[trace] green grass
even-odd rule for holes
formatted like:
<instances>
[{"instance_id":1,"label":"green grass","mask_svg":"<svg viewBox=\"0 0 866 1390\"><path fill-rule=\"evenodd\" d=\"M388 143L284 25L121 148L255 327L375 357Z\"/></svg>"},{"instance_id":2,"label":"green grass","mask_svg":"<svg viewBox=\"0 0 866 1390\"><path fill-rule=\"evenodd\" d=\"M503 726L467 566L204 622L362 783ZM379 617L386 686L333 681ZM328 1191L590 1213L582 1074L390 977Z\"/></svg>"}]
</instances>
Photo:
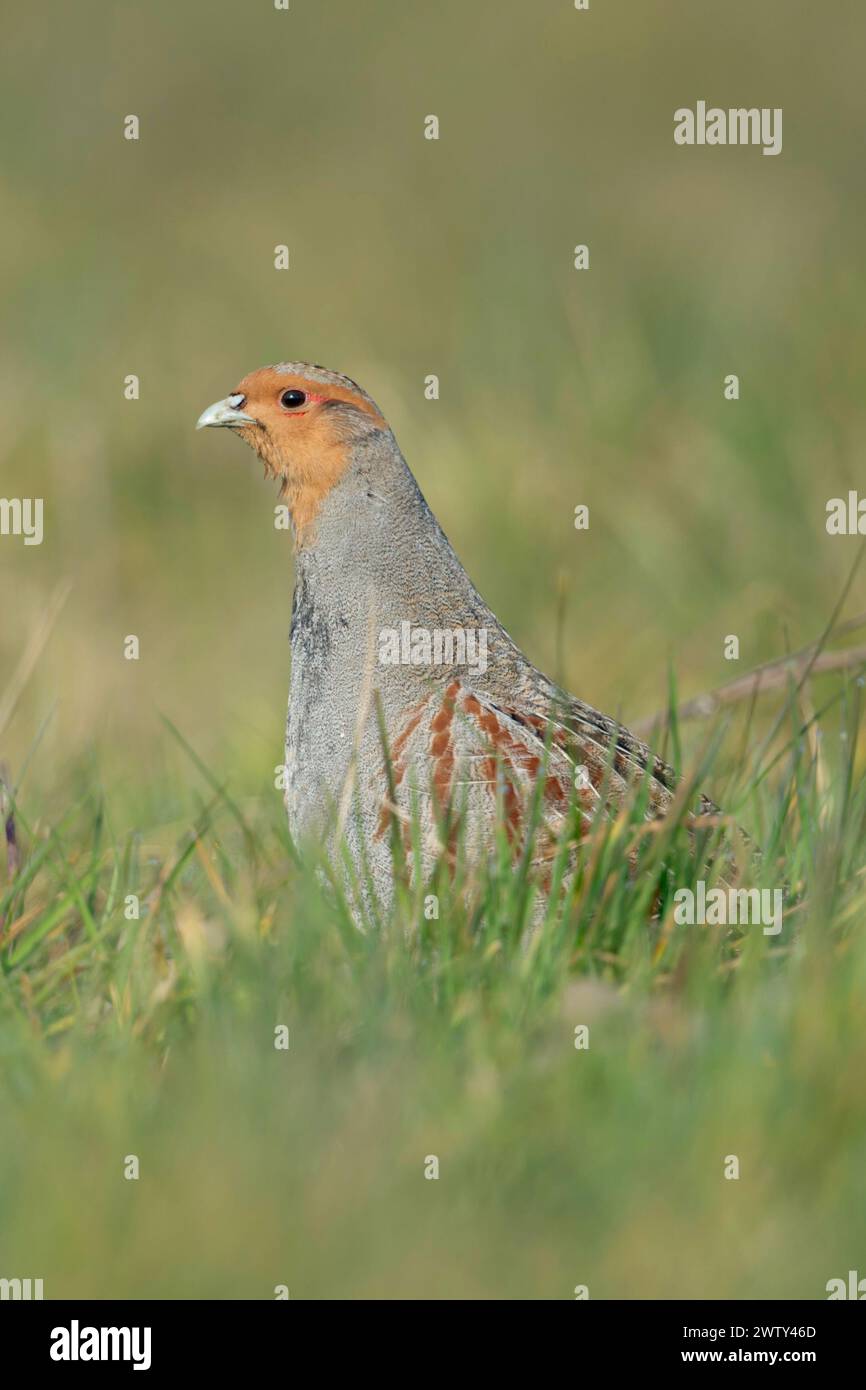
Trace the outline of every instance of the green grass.
<instances>
[{"instance_id":1,"label":"green grass","mask_svg":"<svg viewBox=\"0 0 866 1390\"><path fill-rule=\"evenodd\" d=\"M13 809L22 858L3 894L0 1099L7 1139L0 1149L3 1268L45 1278L48 1296L270 1297L284 1283L294 1297L571 1297L578 1283L598 1297L822 1297L826 1280L857 1266L866 1232L861 1196L866 1137L861 1080L866 1057L862 1019L866 964L866 783L854 753L861 683L830 686L822 741L793 694L779 708L785 728L772 747L773 776L757 778L727 737L704 761L700 776L723 781L766 850L753 881L789 888L782 934L675 925L669 889L699 878L707 843L671 815L660 835L641 835L640 801L613 822L599 822L571 887L532 934L524 930L529 883L502 855L465 896L459 872L403 891L388 922L361 932L289 840L276 791L236 801L190 749L190 816L143 830L121 826L83 768L84 793L57 813L30 807L23 788ZM727 1155L739 1157L740 1180L723 1177ZM128 1154L140 1160L138 1181L123 1178ZM427 1156L439 1157L439 1180L424 1179ZM124 901L137 895L140 919L125 920ZM589 1048L575 1048L575 1028L589 1025ZM423 912L428 892L438 893L438 919ZM629 869L628 848L642 844L639 872ZM289 1049L274 1047L277 1026L289 1027Z\"/></svg>"}]
</instances>

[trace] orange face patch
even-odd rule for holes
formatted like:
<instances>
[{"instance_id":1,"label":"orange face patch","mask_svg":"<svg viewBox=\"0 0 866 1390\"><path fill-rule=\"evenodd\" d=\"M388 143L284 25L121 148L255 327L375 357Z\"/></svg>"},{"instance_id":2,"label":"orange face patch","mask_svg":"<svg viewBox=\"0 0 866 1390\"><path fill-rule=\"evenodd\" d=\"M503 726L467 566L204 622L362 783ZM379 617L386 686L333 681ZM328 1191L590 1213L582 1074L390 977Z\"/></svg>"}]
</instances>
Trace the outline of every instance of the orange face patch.
<instances>
[{"instance_id":1,"label":"orange face patch","mask_svg":"<svg viewBox=\"0 0 866 1390\"><path fill-rule=\"evenodd\" d=\"M256 425L242 426L237 431L263 460L267 473L282 480L281 494L286 500L292 517L297 544L305 543L323 500L347 470L349 464L353 434L368 427L388 429L386 421L367 399L341 384L322 381L294 373L284 373L271 367L258 370L243 378L233 394L244 396L243 411L256 419ZM303 393L304 400L296 405L282 403L287 392ZM350 407L351 411L335 411L329 408L334 402Z\"/></svg>"}]
</instances>

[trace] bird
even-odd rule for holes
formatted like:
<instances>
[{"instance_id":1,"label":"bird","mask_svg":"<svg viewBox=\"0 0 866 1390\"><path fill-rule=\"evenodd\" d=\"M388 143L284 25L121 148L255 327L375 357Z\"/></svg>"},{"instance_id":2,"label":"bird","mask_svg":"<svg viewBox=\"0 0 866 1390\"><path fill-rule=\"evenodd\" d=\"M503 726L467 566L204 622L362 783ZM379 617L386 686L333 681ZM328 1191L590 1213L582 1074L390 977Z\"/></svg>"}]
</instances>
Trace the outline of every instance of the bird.
<instances>
[{"instance_id":1,"label":"bird","mask_svg":"<svg viewBox=\"0 0 866 1390\"><path fill-rule=\"evenodd\" d=\"M618 721L561 688L526 657L476 589L425 499L380 408L350 377L311 363L285 362L254 370L200 416L196 428L228 428L253 449L278 487L294 538L295 580L290 633L291 665L285 743L284 797L290 832L298 844L348 845L359 914L369 909L370 892L381 909L393 902L396 875L412 859L415 873L428 874L438 855L455 853L455 835L462 834L469 855L480 861L504 840L516 859L528 851L542 878L568 825L576 824L578 846L600 816L611 816L641 792L648 820L670 813L680 781L674 770ZM720 814L713 802L701 795L686 816L694 822Z\"/></svg>"}]
</instances>

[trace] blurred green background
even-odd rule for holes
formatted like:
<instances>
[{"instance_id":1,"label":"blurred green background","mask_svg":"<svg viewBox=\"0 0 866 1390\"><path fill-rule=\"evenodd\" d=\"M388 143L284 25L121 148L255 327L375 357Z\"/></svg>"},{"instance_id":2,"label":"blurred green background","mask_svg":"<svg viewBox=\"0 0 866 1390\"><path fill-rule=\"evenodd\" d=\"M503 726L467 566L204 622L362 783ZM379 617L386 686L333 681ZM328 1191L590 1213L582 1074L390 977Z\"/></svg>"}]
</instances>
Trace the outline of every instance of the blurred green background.
<instances>
[{"instance_id":1,"label":"blurred green background","mask_svg":"<svg viewBox=\"0 0 866 1390\"><path fill-rule=\"evenodd\" d=\"M529 657L582 697L629 722L663 706L671 660L685 697L820 633L854 560L855 538L828 538L825 503L851 488L866 490L866 9L859 0L594 1L586 14L568 0L292 0L288 13L268 3L51 4L20 9L6 26L0 59L0 496L44 496L46 540L0 539L0 692L59 583L71 581L68 602L0 742L14 779L42 729L21 790L35 821L46 822L97 784L118 837L142 828L146 844L165 842L188 814L194 775L158 716L165 713L238 797L277 797L273 767L282 759L291 587L290 540L272 525L274 496L250 453L226 434L194 432L202 410L256 366L285 359L315 360L357 378L393 424L413 472L476 583ZM483 1213L489 1171L469 1151L464 1197L405 1246L389 1224L401 1203L367 1174L361 1196L378 1231L372 1254L344 1183L322 1179L296 1208L306 1249L316 1248L307 1292L566 1296L583 1273L556 1245L571 1194L574 1220L589 1222L599 1294L807 1292L853 1258L844 1238L845 1200L815 1208L827 1236L824 1264L807 1275L794 1257L815 1242L808 1224L791 1235L814 1191L801 1119L784 1130L786 1085L827 1096L827 1070L790 1056L771 1098L739 1090L770 1044L730 1018L691 1094L694 1143L729 1152L696 1098L738 1047L742 1064L729 1083L744 1123L782 1126L791 1171L776 1175L784 1209L757 1192L732 1216L725 1256L707 1273L704 1227L686 1208L675 1225L684 1172L672 1161L673 1113L629 1156L617 1190L601 1181L679 1076L676 1048L625 1095L622 1126L596 1129L589 1154L568 1128L530 1175L507 1166L494 1230ZM125 1084L148 1097L145 1062L119 1058L117 1076L88 1116L93 1078L105 1059L73 1081L69 1053L58 1052L55 1079L81 1104L75 1122L35 1107L18 1157L8 1153L7 1248L18 1260L34 1241L65 1291L259 1296L280 1260L266 1245L288 1218L275 1196L247 1226L223 1224L238 1189L254 1205L259 1171L245 1160L282 1151L285 1118L272 1081L248 1092L253 1041L238 1043L237 1069L218 1087L235 1039L186 1059L170 1125L155 1109L131 1120ZM440 1062L418 1015L393 1006L376 1026L391 1043L350 1086L337 1041L296 1100L335 1176L413 1089L413 1057L428 1058L423 1091L435 1112ZM76 1204L87 1189L93 1146L108 1132L121 1151L160 1134L168 1197L147 1218L165 1251L190 1219L192 1274L176 1250L161 1261L145 1223L121 1238L128 1188L88 1199L98 1204L92 1239ZM698 101L784 109L784 149L775 159L755 148L679 149L673 142L673 110ZM604 1089L603 1068L577 1097L549 1078L536 1093L536 1062L514 1082L516 1103L500 1133L491 1117L493 1151ZM441 1081L442 1111L455 1127L478 1115L479 1098L496 1108L489 1057ZM250 1017L258 966L235 982L237 1019ZM55 1197L32 1222L45 1192L66 1172L76 1197ZM545 1220L522 1233L527 1193L541 1196ZM781 1011L765 1024L779 1042L801 1019ZM348 1096L368 1095L359 1115L330 1115ZM742 641L739 665L722 660L723 636ZM640 1174L670 1163L654 1198ZM866 579L857 579L846 612L866 607ZM123 637L141 638L141 661L123 660ZM741 400L723 399L723 377L740 375ZM590 245L590 270L573 270L573 247ZM666 1246L677 1253L661 1272L646 1252ZM290 246L291 269L273 269L274 245ZM623 1029L622 1076L639 1064ZM124 400L124 376L140 376L140 400ZM576 503L592 513L588 532L574 532ZM410 1148L416 1168L427 1119L419 1119ZM343 1076L329 1103L320 1099L324 1076ZM441 139L423 139L424 116L436 114ZM441 399L424 400L424 376L435 373ZM141 138L123 139L124 118L139 116ZM172 1144L187 1157L174 1186Z\"/></svg>"},{"instance_id":2,"label":"blurred green background","mask_svg":"<svg viewBox=\"0 0 866 1390\"><path fill-rule=\"evenodd\" d=\"M600 707L633 719L662 705L669 655L688 694L731 677L721 637L740 634L742 668L816 635L841 587L857 542L825 535L824 502L861 482L866 435L862 145L866 100L860 73L866 26L862 4L732 1L717 15L690 3L597 5L580 14L565 0L417 4L293 1L289 9L209 3L89 6L86 18L58 4L16 16L3 41L2 120L2 495L46 497L46 540L40 549L0 543L1 664L8 671L57 580L71 578L74 592L2 750L14 765L55 700L57 708L34 779L96 742L108 780L136 781L164 746L155 708L196 734L202 752L252 777L279 760L288 669L291 542L272 528L273 493L236 439L193 432L198 412L258 364L297 358L321 362L358 378L385 410L426 495L483 594L536 662L554 668L556 590L567 587L562 673L569 687ZM676 148L672 111L698 101L784 107L784 150ZM140 635L141 662L122 660L122 638ZM575 503L591 506L590 531L573 531ZM722 399L726 373L741 376L740 402ZM571 268L576 243L590 245L590 271ZM273 270L275 244L290 245L291 270ZM140 142L122 139L126 114L141 117ZM125 374L140 375L141 400L124 401ZM440 375L441 400L424 400L425 374ZM422 138L428 113L442 122L439 142Z\"/></svg>"}]
</instances>

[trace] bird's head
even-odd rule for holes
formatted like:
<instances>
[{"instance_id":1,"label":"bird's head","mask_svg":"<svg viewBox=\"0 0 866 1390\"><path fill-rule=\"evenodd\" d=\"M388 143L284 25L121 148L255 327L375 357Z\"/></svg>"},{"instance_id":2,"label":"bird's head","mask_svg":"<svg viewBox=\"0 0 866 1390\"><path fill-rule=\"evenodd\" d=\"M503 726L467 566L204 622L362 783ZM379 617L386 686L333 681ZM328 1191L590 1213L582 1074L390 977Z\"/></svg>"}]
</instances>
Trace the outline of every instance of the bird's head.
<instances>
[{"instance_id":1,"label":"bird's head","mask_svg":"<svg viewBox=\"0 0 866 1390\"><path fill-rule=\"evenodd\" d=\"M266 475L281 480L281 496L286 497L299 543L309 532L323 500L349 468L354 447L373 432L389 430L374 401L352 379L308 363L286 363L259 369L244 377L230 395L207 408L198 419L197 429L208 426L230 428L242 437L263 460Z\"/></svg>"}]
</instances>

